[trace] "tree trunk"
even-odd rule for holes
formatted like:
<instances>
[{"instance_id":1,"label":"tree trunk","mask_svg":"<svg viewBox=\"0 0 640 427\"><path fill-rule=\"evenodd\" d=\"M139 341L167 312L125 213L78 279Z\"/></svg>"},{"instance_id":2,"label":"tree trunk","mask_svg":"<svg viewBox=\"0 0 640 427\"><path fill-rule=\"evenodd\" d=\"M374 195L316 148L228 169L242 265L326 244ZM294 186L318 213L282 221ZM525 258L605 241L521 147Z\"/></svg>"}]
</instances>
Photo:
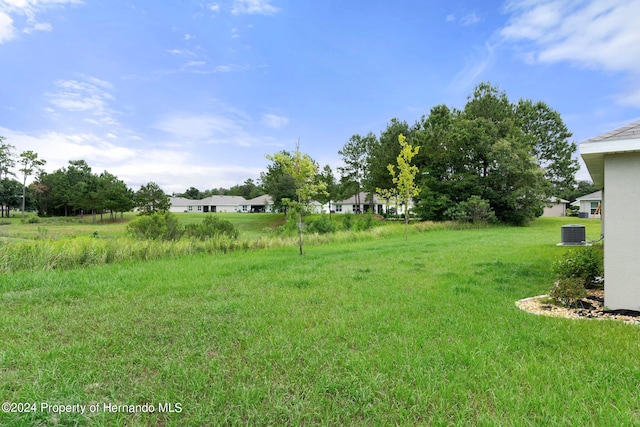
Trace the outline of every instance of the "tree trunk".
<instances>
[{"instance_id":1,"label":"tree trunk","mask_svg":"<svg viewBox=\"0 0 640 427\"><path fill-rule=\"evenodd\" d=\"M300 210L299 209L298 216L298 233L299 247L299 251L300 255L303 255L303 250L302 231L302 214Z\"/></svg>"},{"instance_id":2,"label":"tree trunk","mask_svg":"<svg viewBox=\"0 0 640 427\"><path fill-rule=\"evenodd\" d=\"M405 241L408 241L408 211L405 207Z\"/></svg>"}]
</instances>

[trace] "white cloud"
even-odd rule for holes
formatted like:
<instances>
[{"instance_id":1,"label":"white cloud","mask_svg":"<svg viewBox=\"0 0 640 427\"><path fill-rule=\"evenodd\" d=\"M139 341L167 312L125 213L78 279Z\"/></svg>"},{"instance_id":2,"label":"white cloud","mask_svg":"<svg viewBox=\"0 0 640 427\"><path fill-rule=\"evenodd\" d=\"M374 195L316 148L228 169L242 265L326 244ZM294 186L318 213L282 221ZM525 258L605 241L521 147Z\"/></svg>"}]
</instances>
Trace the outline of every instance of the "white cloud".
<instances>
[{"instance_id":1,"label":"white cloud","mask_svg":"<svg viewBox=\"0 0 640 427\"><path fill-rule=\"evenodd\" d=\"M460 23L464 26L470 26L479 23L481 20L480 16L479 16L474 12L470 12L465 15L460 19Z\"/></svg>"},{"instance_id":2,"label":"white cloud","mask_svg":"<svg viewBox=\"0 0 640 427\"><path fill-rule=\"evenodd\" d=\"M212 3L208 5L207 4L208 9L213 12L216 13L218 13L219 12L221 7L219 3Z\"/></svg>"},{"instance_id":3,"label":"white cloud","mask_svg":"<svg viewBox=\"0 0 640 427\"><path fill-rule=\"evenodd\" d=\"M637 18L640 14L640 2L621 0L592 0L588 1L554 0L539 1L523 0L515 0L508 4L506 11L511 14L508 25L503 28L500 33L504 40L515 43L517 47L526 52L522 55L531 61L552 63L565 61L587 67L616 72L622 72L640 83L640 32ZM628 93L619 96L620 102L640 106L639 86L629 88Z\"/></svg>"},{"instance_id":4,"label":"white cloud","mask_svg":"<svg viewBox=\"0 0 640 427\"><path fill-rule=\"evenodd\" d=\"M239 165L217 164L209 159L194 158L192 154L182 149L182 145L177 143L176 148L157 148L151 149L131 148L139 138L133 137L117 137L108 133L102 136L92 133L74 133L46 132L29 134L0 127L0 134L7 137L7 141L16 147L17 152L32 150L47 162L44 168L49 173L68 165L69 160L85 160L96 174L106 170L124 180L127 185L136 190L142 185L152 181L157 182L168 193L183 191L191 186L204 189L222 186L228 188L244 181L249 177L257 178L262 170L259 168Z\"/></svg>"},{"instance_id":5,"label":"white cloud","mask_svg":"<svg viewBox=\"0 0 640 427\"><path fill-rule=\"evenodd\" d=\"M288 123L288 118L271 114L265 114L258 123L242 111L225 105L221 104L215 108L219 111L214 114L194 114L183 112L173 112L151 126L168 134L167 139L180 142L180 144L217 144L235 147L272 147L281 145L271 136L260 133L261 125L276 129Z\"/></svg>"},{"instance_id":6,"label":"white cloud","mask_svg":"<svg viewBox=\"0 0 640 427\"><path fill-rule=\"evenodd\" d=\"M90 76L83 79L85 80L60 80L55 82L56 91L45 94L51 104L59 109L67 112L86 113L90 115L84 119L87 123L97 124L116 125L119 123L114 119L115 112L109 108L109 104L114 98L109 92L112 88L111 84L105 81Z\"/></svg>"},{"instance_id":7,"label":"white cloud","mask_svg":"<svg viewBox=\"0 0 640 427\"><path fill-rule=\"evenodd\" d=\"M275 7L270 4L270 0L234 0L233 7L232 5L231 13L235 15L248 14L275 15L279 10L279 8Z\"/></svg>"},{"instance_id":8,"label":"white cloud","mask_svg":"<svg viewBox=\"0 0 640 427\"><path fill-rule=\"evenodd\" d=\"M55 7L63 7L67 5L82 4L82 0L0 0L0 43L10 40L15 36L17 24L22 27L21 32L29 34L35 31L51 31L53 26L49 23L39 21L38 17L43 14L48 10ZM16 18L20 18L20 22L16 24Z\"/></svg>"},{"instance_id":9,"label":"white cloud","mask_svg":"<svg viewBox=\"0 0 640 427\"><path fill-rule=\"evenodd\" d=\"M10 40L15 36L15 30L13 24L13 20L8 14L4 13L0 9L0 43Z\"/></svg>"},{"instance_id":10,"label":"white cloud","mask_svg":"<svg viewBox=\"0 0 640 427\"><path fill-rule=\"evenodd\" d=\"M276 114L263 114L261 122L266 126L274 129L278 129L288 124L289 120L287 117L275 115Z\"/></svg>"},{"instance_id":11,"label":"white cloud","mask_svg":"<svg viewBox=\"0 0 640 427\"><path fill-rule=\"evenodd\" d=\"M469 12L459 18L456 15L452 14L447 15L445 19L447 23L448 22L457 22L461 25L465 26L469 26L474 25L478 23L482 20L480 16L474 12Z\"/></svg>"}]
</instances>

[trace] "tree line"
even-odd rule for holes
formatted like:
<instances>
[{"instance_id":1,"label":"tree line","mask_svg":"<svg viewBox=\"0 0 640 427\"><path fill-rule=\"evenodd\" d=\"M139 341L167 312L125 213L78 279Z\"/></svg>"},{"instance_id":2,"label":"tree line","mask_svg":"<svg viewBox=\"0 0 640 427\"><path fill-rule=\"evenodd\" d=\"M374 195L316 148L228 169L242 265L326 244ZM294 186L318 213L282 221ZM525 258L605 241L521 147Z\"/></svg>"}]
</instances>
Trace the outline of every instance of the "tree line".
<instances>
[{"instance_id":1,"label":"tree line","mask_svg":"<svg viewBox=\"0 0 640 427\"><path fill-rule=\"evenodd\" d=\"M587 183L574 181L579 162L573 158L577 145L569 140L572 136L559 114L543 102L527 100L510 101L505 92L488 83L481 83L475 88L462 110L438 104L412 125L394 117L378 137L372 131L365 135L353 134L339 151L343 163L336 178L329 164L322 168L312 159L305 155L312 164L310 180L321 190L312 197L323 204L365 193L369 199L355 201L359 205L372 203L372 196L377 193L388 200L398 197L399 179L390 165L396 165L404 145L415 151L407 167L415 168L414 213L424 219L439 220L459 217L461 210L482 206L503 223L523 224L540 215L548 198L554 196L571 200L593 189ZM12 146L0 139L0 202L3 214L21 202L45 215L74 215L110 213L125 212L137 206L141 212L168 209L167 195L153 181L134 192L121 180L106 171L96 175L84 160L71 160L68 166L48 174L41 170L44 161L32 152L23 152L16 158ZM268 193L273 199L276 210L283 211L299 197L300 188L286 159L299 158L299 154L284 150L268 157L271 161L256 183L251 179L228 189L218 188L201 191L194 187L173 195L193 199L199 199L217 194L236 195L249 199ZM36 174L35 182L27 188L26 179ZM10 176L23 178L20 182Z\"/></svg>"},{"instance_id":2,"label":"tree line","mask_svg":"<svg viewBox=\"0 0 640 427\"><path fill-rule=\"evenodd\" d=\"M505 93L489 83L481 83L474 90L461 110L442 105L434 106L430 112L411 126L405 121L392 119L385 130L378 137L371 132L364 136L354 134L340 151L345 165L341 170L343 180L350 181L356 190L363 189L370 194L393 190L395 186L388 165L393 164L401 149L398 139L402 135L411 146L419 148L412 163L418 170L416 181L419 190L414 199L417 203L414 212L424 219L435 220L451 219L458 207L465 206L472 199L486 202L499 221L514 224L523 224L540 215L550 195L567 199L576 193L575 173L580 168L573 156L577 146L569 140L572 136L559 114L543 102L527 100L510 101Z\"/></svg>"}]
</instances>

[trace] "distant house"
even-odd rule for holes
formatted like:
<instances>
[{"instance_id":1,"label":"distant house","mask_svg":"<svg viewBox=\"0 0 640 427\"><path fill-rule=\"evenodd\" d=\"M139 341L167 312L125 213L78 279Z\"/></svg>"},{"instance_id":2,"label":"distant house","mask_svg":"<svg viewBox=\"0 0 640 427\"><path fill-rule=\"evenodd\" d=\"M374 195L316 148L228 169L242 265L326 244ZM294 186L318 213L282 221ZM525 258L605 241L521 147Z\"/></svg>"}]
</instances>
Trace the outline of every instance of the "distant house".
<instances>
[{"instance_id":1,"label":"distant house","mask_svg":"<svg viewBox=\"0 0 640 427\"><path fill-rule=\"evenodd\" d=\"M250 208L247 200L240 196L215 195L199 200L193 200L180 197L170 197L170 212L199 212L203 213L212 212L248 212Z\"/></svg>"},{"instance_id":2,"label":"distant house","mask_svg":"<svg viewBox=\"0 0 640 427\"><path fill-rule=\"evenodd\" d=\"M579 213L581 217L592 218L601 218L602 195L602 191L598 191L578 198L572 203L572 206L579 206Z\"/></svg>"},{"instance_id":3,"label":"distant house","mask_svg":"<svg viewBox=\"0 0 640 427\"><path fill-rule=\"evenodd\" d=\"M253 199L247 200L246 202L249 207L249 212L258 212L269 213L274 211L272 196L264 194Z\"/></svg>"},{"instance_id":4,"label":"distant house","mask_svg":"<svg viewBox=\"0 0 640 427\"><path fill-rule=\"evenodd\" d=\"M262 212L267 213L276 212L272 197L268 195L259 196L251 200L247 200L240 196L217 195L198 200L187 199L182 197L170 197L170 212L198 212L202 213L219 212ZM361 192L360 197L360 203L357 203L355 195L347 199L324 204L314 201L310 201L310 211L314 213L329 213L329 208L336 213L359 213L368 212L371 208L371 204L367 197L367 193ZM393 200L386 204L379 196L374 195L373 201L375 213L381 214L396 207ZM403 214L405 206L397 206L398 213ZM409 203L409 209L413 209L413 204Z\"/></svg>"},{"instance_id":5,"label":"distant house","mask_svg":"<svg viewBox=\"0 0 640 427\"><path fill-rule=\"evenodd\" d=\"M543 215L541 216L550 217L560 217L566 215L566 209L569 201L559 198L553 196L548 199L547 203L544 208Z\"/></svg>"},{"instance_id":6,"label":"distant house","mask_svg":"<svg viewBox=\"0 0 640 427\"><path fill-rule=\"evenodd\" d=\"M605 306L612 310L621 309L640 311L640 238L640 224L637 213L640 209L640 134L640 120L629 125L580 143L581 155L588 169L595 186L602 189L602 227L604 239Z\"/></svg>"},{"instance_id":7,"label":"distant house","mask_svg":"<svg viewBox=\"0 0 640 427\"><path fill-rule=\"evenodd\" d=\"M359 195L359 204L355 194L347 199L332 202L331 209L337 213L361 213L371 211L371 203L366 192L361 192ZM397 209L397 213L404 213L405 206L401 205L396 207L395 203L392 199L387 203L379 195L373 195L373 209L374 213L381 214L385 213L389 210L393 209ZM409 209L413 209L413 203L409 202Z\"/></svg>"}]
</instances>

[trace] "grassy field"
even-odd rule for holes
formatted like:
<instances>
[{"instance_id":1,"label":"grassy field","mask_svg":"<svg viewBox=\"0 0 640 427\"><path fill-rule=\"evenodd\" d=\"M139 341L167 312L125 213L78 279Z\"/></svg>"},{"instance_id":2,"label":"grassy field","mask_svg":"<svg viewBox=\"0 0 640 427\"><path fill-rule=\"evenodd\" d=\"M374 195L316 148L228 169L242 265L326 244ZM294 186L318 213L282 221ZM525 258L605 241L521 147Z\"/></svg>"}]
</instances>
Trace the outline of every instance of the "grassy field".
<instances>
[{"instance_id":1,"label":"grassy field","mask_svg":"<svg viewBox=\"0 0 640 427\"><path fill-rule=\"evenodd\" d=\"M406 243L400 225L383 237L357 239L309 247L301 258L294 247L214 255L202 255L63 271L23 272L0 276L0 401L36 404L34 412L0 412L0 426L44 425L140 426L233 425L640 425L640 327L608 321L581 321L536 316L517 310L515 300L547 292L553 280L549 264L568 248L557 247L561 224L586 223L588 238L598 238L600 222L574 219L541 219L528 228L500 227L460 231L415 224ZM85 405L86 414L57 413L43 405Z\"/></svg>"},{"instance_id":2,"label":"grassy field","mask_svg":"<svg viewBox=\"0 0 640 427\"><path fill-rule=\"evenodd\" d=\"M0 238L9 239L61 239L82 236L90 236L96 233L101 237L110 238L120 237L126 235L126 224L138 215L134 213L125 213L123 222L119 220L120 216L113 223L106 214L103 221L93 222L91 216L77 217L69 217L39 218L37 223L22 223L20 215L10 218L0 218ZM214 215L228 220L234 224L245 238L254 238L265 234L265 231L273 229L284 222L283 216L279 214L257 214L218 213ZM201 213L175 213L180 221L185 224L200 222L209 214Z\"/></svg>"}]
</instances>

